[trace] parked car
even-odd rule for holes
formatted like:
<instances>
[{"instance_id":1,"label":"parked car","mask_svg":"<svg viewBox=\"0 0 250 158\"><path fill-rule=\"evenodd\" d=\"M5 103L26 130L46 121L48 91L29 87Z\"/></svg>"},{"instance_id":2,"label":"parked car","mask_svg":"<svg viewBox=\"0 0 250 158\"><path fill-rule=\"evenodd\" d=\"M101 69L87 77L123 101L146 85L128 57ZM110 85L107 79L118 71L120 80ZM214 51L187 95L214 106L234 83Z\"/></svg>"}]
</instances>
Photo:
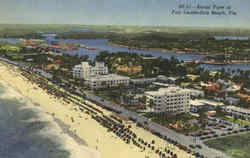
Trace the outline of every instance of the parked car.
<instances>
[{"instance_id":1,"label":"parked car","mask_svg":"<svg viewBox=\"0 0 250 158\"><path fill-rule=\"evenodd\" d=\"M200 145L196 145L197 148L202 149L202 146Z\"/></svg>"},{"instance_id":2,"label":"parked car","mask_svg":"<svg viewBox=\"0 0 250 158\"><path fill-rule=\"evenodd\" d=\"M190 148L194 149L196 147L193 145L189 145Z\"/></svg>"}]
</instances>

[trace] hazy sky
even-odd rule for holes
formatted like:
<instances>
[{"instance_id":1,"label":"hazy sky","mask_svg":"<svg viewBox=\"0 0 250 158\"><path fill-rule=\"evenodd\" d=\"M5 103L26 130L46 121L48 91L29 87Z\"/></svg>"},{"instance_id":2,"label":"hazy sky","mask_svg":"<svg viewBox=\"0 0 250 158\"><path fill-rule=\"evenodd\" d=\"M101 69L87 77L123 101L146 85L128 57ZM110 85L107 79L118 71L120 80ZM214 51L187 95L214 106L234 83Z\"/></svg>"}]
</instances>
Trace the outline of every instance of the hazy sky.
<instances>
[{"instance_id":1,"label":"hazy sky","mask_svg":"<svg viewBox=\"0 0 250 158\"><path fill-rule=\"evenodd\" d=\"M44 24L107 24L130 25L155 25L178 26L232 26L236 27L241 26L246 27L250 27L250 0L0 0L0 23L21 23ZM198 3L202 5L210 4L225 5L231 5L233 10L237 12L237 16L220 16L212 15L214 16L200 15L175 15L171 14L173 9L178 9L178 4L183 2L190 3Z\"/></svg>"}]
</instances>

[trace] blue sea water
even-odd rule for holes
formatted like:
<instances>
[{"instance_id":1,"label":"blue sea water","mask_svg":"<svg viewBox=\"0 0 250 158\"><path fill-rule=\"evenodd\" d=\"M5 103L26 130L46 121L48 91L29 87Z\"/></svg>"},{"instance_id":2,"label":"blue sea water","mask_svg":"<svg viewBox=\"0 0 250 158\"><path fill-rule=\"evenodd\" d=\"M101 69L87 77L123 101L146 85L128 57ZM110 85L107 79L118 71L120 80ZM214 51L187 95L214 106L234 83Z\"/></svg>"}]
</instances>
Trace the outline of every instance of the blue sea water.
<instances>
[{"instance_id":1,"label":"blue sea water","mask_svg":"<svg viewBox=\"0 0 250 158\"><path fill-rule=\"evenodd\" d=\"M8 92L6 91L6 87L0 83L0 158L66 158L70 157L70 152L64 150L63 145L57 137L48 136L40 131L45 130L50 127L50 122L40 118L39 114L40 110L36 108L25 108L25 104L22 98L6 98L6 93L11 93L14 91Z\"/></svg>"}]
</instances>

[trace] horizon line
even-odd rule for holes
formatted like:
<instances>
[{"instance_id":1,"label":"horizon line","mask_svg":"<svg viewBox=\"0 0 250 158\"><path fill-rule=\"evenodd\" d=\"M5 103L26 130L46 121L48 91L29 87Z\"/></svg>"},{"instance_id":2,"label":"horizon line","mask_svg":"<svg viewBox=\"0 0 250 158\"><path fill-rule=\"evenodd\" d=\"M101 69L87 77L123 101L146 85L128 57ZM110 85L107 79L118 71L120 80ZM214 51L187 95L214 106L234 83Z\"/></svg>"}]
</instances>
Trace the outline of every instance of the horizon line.
<instances>
[{"instance_id":1,"label":"horizon line","mask_svg":"<svg viewBox=\"0 0 250 158\"><path fill-rule=\"evenodd\" d=\"M239 27L233 26L187 26L189 25L185 26L173 25L172 26L168 25L163 25L159 26L153 25L136 25L130 24L132 25L114 24L66 24L68 23L62 24L53 24L45 23L41 24L37 23L38 24L30 23L0 23L0 25L57 25L80 26L112 26L127 27L125 26L134 27L147 27L164 28L182 28L220 28L237 29L241 28L244 29L250 29L250 27L242 26L237 26Z\"/></svg>"}]
</instances>

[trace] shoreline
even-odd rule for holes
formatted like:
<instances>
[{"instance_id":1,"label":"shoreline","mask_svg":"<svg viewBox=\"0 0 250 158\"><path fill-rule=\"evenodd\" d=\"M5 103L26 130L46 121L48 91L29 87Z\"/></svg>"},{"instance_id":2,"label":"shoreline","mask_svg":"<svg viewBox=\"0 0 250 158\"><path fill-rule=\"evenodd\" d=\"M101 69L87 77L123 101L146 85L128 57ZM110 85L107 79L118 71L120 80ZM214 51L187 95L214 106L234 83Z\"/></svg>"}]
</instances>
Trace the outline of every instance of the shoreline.
<instances>
[{"instance_id":1,"label":"shoreline","mask_svg":"<svg viewBox=\"0 0 250 158\"><path fill-rule=\"evenodd\" d=\"M161 48L141 48L132 46L128 46L114 43L112 42L108 42L108 45L113 46L124 48L133 49L139 50L150 51L158 51L166 53L170 53L185 54L190 54L205 55L210 55L210 53L208 52L190 52L191 50L189 52L185 51L176 49L177 50L172 50Z\"/></svg>"},{"instance_id":2,"label":"shoreline","mask_svg":"<svg viewBox=\"0 0 250 158\"><path fill-rule=\"evenodd\" d=\"M146 51L159 51L165 53L169 53L186 54L203 55L220 55L220 53L210 54L212 53L206 52L196 52L192 50L187 51L181 50L175 49L177 50L171 50L160 48L146 48L132 47L124 45L118 44L112 42L108 42L108 45L116 47L131 49ZM228 65L238 63L250 63L250 60L232 60L231 63L221 63L213 62L215 63L209 62L205 62L201 64L216 65Z\"/></svg>"},{"instance_id":3,"label":"shoreline","mask_svg":"<svg viewBox=\"0 0 250 158\"><path fill-rule=\"evenodd\" d=\"M151 158L160 156L153 151L149 149L143 150L131 144L126 143L113 133L109 132L94 119L91 116L81 112L80 107L79 107L72 103L67 104L61 99L57 99L53 96L48 94L36 84L34 84L29 81L24 79L20 74L21 71L17 68L11 65L4 65L0 61L0 78L1 78L19 90L23 96L27 96L33 101L39 104L42 109L47 113L51 115L57 120L65 125L69 127L68 130L79 138L83 140L88 144L88 148L84 147L91 153L89 153L80 157L88 158L88 154L92 158L96 158L92 155L95 153L103 158L117 158L115 157L124 158L131 157L142 158L149 157ZM150 142L154 139L156 142L155 147L160 149L163 147L169 148L181 158L190 158L191 155L178 148L177 146L173 146L161 139L147 131L138 127L133 123L129 122L125 125L130 125L133 131L141 136L147 141ZM88 103L100 110L107 116L114 114L101 108L90 102Z\"/></svg>"},{"instance_id":4,"label":"shoreline","mask_svg":"<svg viewBox=\"0 0 250 158\"><path fill-rule=\"evenodd\" d=\"M53 145L56 145L55 148L51 148L51 146L48 146L47 149L50 152L67 152L71 154L65 157L67 158L73 158L78 157L85 154L87 158L101 158L97 156L92 157L88 156L88 152L94 152L92 151L88 151L86 143L81 139L73 135L70 131L65 129L68 126L56 119L52 115L45 111L41 108L40 104L34 103L32 99L28 97L23 95L21 91L9 83L5 80L1 76L0 85L4 85L2 87L5 92L1 96L2 99L12 100L16 100L18 104L22 104L16 109L19 109L22 115L22 110L26 110L35 114L34 117L30 116L24 117L24 119L19 120L26 123L30 123L26 128L31 128L34 124L36 126L32 128L40 128L37 132L33 131L28 132L23 136L28 138L28 135L36 135L36 138L42 138L47 139L52 142ZM31 142L34 143L34 148L36 148L36 144L40 142L38 141ZM41 128L38 127L40 125L44 123L48 124L45 126L41 126ZM18 144L22 138L16 138ZM14 114L10 111L9 113L10 117ZM36 156L40 157L43 156L39 154ZM79 148L79 150L75 150L74 148ZM27 152L29 153L29 151L25 151L23 154ZM17 115L21 116L19 113ZM41 124L36 124L40 122ZM94 154L89 154L92 155Z\"/></svg>"},{"instance_id":5,"label":"shoreline","mask_svg":"<svg viewBox=\"0 0 250 158\"><path fill-rule=\"evenodd\" d=\"M59 100L52 98L50 95L49 98L43 96L44 94L40 88L37 85L32 83L22 76L18 76L18 70L13 66L8 64L1 61L0 64L0 78L4 85L11 88L18 93L19 98L21 95L21 100L26 102L24 103L23 108L31 109L36 108L40 109L41 115L49 118L49 122L53 124L53 128L47 127L49 131L51 131L54 133L48 133L48 137L53 141L52 137L55 133L55 139L60 138L60 142L59 142L64 150L70 152L69 158L81 157L92 158L101 158L99 153L93 149L88 147L88 145L83 138L81 138L73 132L71 125L66 123L59 118L55 117L54 113L49 110L44 108L44 103L47 103L53 105L53 103L58 104L63 104L57 101ZM42 102L35 99L40 95L32 96L32 91L40 91L37 93L42 94L41 98ZM11 75L13 77L17 79L12 79L8 80ZM17 78L21 80L22 83L18 82ZM13 80L17 81L13 85ZM15 84L22 84L19 86ZM40 119L44 119L42 116ZM26 85L28 86L21 86ZM48 102L53 101L50 103ZM39 131L42 132L44 131Z\"/></svg>"}]
</instances>

